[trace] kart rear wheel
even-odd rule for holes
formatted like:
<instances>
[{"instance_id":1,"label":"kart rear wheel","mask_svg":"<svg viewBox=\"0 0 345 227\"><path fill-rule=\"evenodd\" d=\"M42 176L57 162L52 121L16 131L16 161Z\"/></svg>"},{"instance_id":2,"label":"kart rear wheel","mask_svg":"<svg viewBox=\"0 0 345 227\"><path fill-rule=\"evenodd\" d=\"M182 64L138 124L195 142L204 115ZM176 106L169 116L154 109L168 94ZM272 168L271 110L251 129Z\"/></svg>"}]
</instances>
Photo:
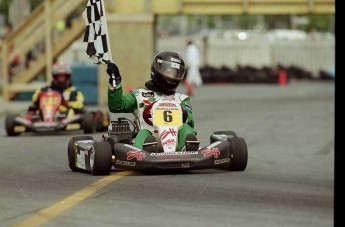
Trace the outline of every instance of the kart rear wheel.
<instances>
[{"instance_id":1,"label":"kart rear wheel","mask_svg":"<svg viewBox=\"0 0 345 227\"><path fill-rule=\"evenodd\" d=\"M111 170L112 164L112 153L110 145L108 142L94 142L93 147L95 152L91 155L90 160L91 171L93 175L109 175Z\"/></svg>"},{"instance_id":2,"label":"kart rear wheel","mask_svg":"<svg viewBox=\"0 0 345 227\"><path fill-rule=\"evenodd\" d=\"M106 143L107 141L110 145L112 152L113 155L114 153L114 144L118 143L122 143L131 144L131 139L132 141L131 135L125 134L121 134L119 135L109 135L105 140Z\"/></svg>"},{"instance_id":3,"label":"kart rear wheel","mask_svg":"<svg viewBox=\"0 0 345 227\"><path fill-rule=\"evenodd\" d=\"M98 111L94 112L94 118L96 131L99 132L107 131L108 129L109 122L110 116L108 112L107 112Z\"/></svg>"},{"instance_id":4,"label":"kart rear wheel","mask_svg":"<svg viewBox=\"0 0 345 227\"><path fill-rule=\"evenodd\" d=\"M82 127L85 134L90 134L95 132L95 128L94 117L93 113L89 112L88 112L83 115L82 123Z\"/></svg>"},{"instance_id":5,"label":"kart rear wheel","mask_svg":"<svg viewBox=\"0 0 345 227\"><path fill-rule=\"evenodd\" d=\"M11 114L11 115L6 116L5 122L5 126L6 130L8 136L16 136L20 135L20 132L15 132L14 130L16 125L15 118L19 116L20 115L15 114Z\"/></svg>"},{"instance_id":6,"label":"kart rear wheel","mask_svg":"<svg viewBox=\"0 0 345 227\"><path fill-rule=\"evenodd\" d=\"M93 137L89 136L76 136L78 137L73 137L69 140L68 147L68 158L69 166L72 171L77 171L76 162L76 151L74 147L74 145L76 141L85 140L93 140Z\"/></svg>"},{"instance_id":7,"label":"kart rear wheel","mask_svg":"<svg viewBox=\"0 0 345 227\"><path fill-rule=\"evenodd\" d=\"M213 142L219 141L225 139L223 140L233 137L237 137L237 134L233 131L215 131L217 132L213 132L213 133L210 137L210 143L215 143ZM224 138L219 138L218 136L218 138L215 136L213 135L224 135L228 136Z\"/></svg>"},{"instance_id":8,"label":"kart rear wheel","mask_svg":"<svg viewBox=\"0 0 345 227\"><path fill-rule=\"evenodd\" d=\"M114 144L120 142L120 140L118 136L116 135L111 135L105 139L105 142L109 143L109 144L111 148L112 154L114 154Z\"/></svg>"},{"instance_id":9,"label":"kart rear wheel","mask_svg":"<svg viewBox=\"0 0 345 227\"><path fill-rule=\"evenodd\" d=\"M234 137L228 139L230 143L230 149L231 161L229 167L228 165L228 170L231 171L244 171L247 165L248 159L248 152L246 143L243 137Z\"/></svg>"}]
</instances>

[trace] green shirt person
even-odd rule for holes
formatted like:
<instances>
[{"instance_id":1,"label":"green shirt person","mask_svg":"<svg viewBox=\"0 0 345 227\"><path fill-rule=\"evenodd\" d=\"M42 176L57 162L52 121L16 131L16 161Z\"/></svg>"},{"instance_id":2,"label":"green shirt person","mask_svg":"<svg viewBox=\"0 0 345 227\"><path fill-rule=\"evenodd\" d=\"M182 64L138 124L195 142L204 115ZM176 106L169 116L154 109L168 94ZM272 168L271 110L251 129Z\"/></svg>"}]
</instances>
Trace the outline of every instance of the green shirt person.
<instances>
[{"instance_id":1,"label":"green shirt person","mask_svg":"<svg viewBox=\"0 0 345 227\"><path fill-rule=\"evenodd\" d=\"M131 90L130 93L123 94L123 90L121 84L122 79L117 65L111 62L107 63L107 74L109 75L108 104L109 111L113 113L136 113L137 121L140 129L134 141L134 146L143 149L143 145L148 152L155 152L155 150L149 150L145 145L157 142L155 137L153 136L154 128L145 122L142 115L145 108L153 102L165 97L173 97L182 106L184 118L184 123L178 134L178 142L177 151L188 151L197 150L199 147L199 142L196 137L196 133L194 129L194 123L192 111L192 107L190 101L190 97L181 93L175 91L184 77L186 69L185 64L182 58L178 53L171 51L161 51L153 59L151 67L151 79L145 83L145 88L140 88Z\"/></svg>"}]
</instances>

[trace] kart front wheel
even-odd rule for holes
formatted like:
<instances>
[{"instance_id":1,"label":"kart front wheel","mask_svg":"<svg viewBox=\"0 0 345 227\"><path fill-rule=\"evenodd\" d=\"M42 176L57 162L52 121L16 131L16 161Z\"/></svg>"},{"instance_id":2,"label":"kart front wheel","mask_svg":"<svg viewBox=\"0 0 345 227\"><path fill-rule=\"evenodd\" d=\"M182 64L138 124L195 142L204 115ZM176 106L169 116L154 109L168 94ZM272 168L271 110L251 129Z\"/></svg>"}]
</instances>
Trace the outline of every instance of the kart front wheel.
<instances>
[{"instance_id":1,"label":"kart front wheel","mask_svg":"<svg viewBox=\"0 0 345 227\"><path fill-rule=\"evenodd\" d=\"M229 167L228 165L228 170L231 171L244 171L246 168L248 160L248 152L246 143L243 137L234 137L228 139L230 143L230 151L231 159Z\"/></svg>"},{"instance_id":2,"label":"kart front wheel","mask_svg":"<svg viewBox=\"0 0 345 227\"><path fill-rule=\"evenodd\" d=\"M108 128L110 116L108 112L97 111L95 112L94 113L94 121L96 126L95 127L97 132L103 132L108 130Z\"/></svg>"},{"instance_id":3,"label":"kart front wheel","mask_svg":"<svg viewBox=\"0 0 345 227\"><path fill-rule=\"evenodd\" d=\"M76 141L87 140L93 140L93 137L89 136L75 136L77 137L73 137L69 140L68 147L68 160L69 166L72 171L77 171L76 162L76 151L74 146Z\"/></svg>"},{"instance_id":4,"label":"kart front wheel","mask_svg":"<svg viewBox=\"0 0 345 227\"><path fill-rule=\"evenodd\" d=\"M13 114L11 115L6 116L5 122L5 126L6 130L8 136L16 136L20 135L20 132L15 132L16 123L15 121L16 117L20 116L19 115Z\"/></svg>"},{"instance_id":5,"label":"kart front wheel","mask_svg":"<svg viewBox=\"0 0 345 227\"><path fill-rule=\"evenodd\" d=\"M93 145L93 152L90 157L90 163L91 171L93 175L109 175L111 170L112 164L112 150L109 143L107 142L94 142Z\"/></svg>"}]
</instances>

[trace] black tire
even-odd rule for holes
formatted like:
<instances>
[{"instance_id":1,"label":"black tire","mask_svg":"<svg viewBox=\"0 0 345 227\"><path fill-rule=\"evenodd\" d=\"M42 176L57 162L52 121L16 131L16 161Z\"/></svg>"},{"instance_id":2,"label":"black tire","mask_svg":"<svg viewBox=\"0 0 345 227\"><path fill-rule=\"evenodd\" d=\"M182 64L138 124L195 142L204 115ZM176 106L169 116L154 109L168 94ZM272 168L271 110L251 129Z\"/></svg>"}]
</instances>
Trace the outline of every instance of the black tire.
<instances>
[{"instance_id":1,"label":"black tire","mask_svg":"<svg viewBox=\"0 0 345 227\"><path fill-rule=\"evenodd\" d=\"M114 144L119 143L123 143L132 145L131 141L132 139L131 135L125 134L121 134L119 135L110 135L105 139L106 140L104 141L109 143L112 150L112 154L114 155Z\"/></svg>"},{"instance_id":2,"label":"black tire","mask_svg":"<svg viewBox=\"0 0 345 227\"><path fill-rule=\"evenodd\" d=\"M229 167L228 165L228 170L231 171L244 171L246 168L248 160L248 152L246 143L243 137L234 137L228 139L230 143L230 149L231 161Z\"/></svg>"},{"instance_id":3,"label":"black tire","mask_svg":"<svg viewBox=\"0 0 345 227\"><path fill-rule=\"evenodd\" d=\"M74 147L74 143L77 141L84 140L93 140L93 137L89 136L76 136L78 137L73 137L69 140L68 147L68 160L69 166L72 171L77 171L75 160L76 156L76 152Z\"/></svg>"},{"instance_id":4,"label":"black tire","mask_svg":"<svg viewBox=\"0 0 345 227\"><path fill-rule=\"evenodd\" d=\"M109 120L110 122L110 116L108 112L96 111L94 114L94 119L96 127L95 127L97 132L103 132L108 130Z\"/></svg>"},{"instance_id":5,"label":"black tire","mask_svg":"<svg viewBox=\"0 0 345 227\"><path fill-rule=\"evenodd\" d=\"M95 131L94 114L89 112L88 112L84 114L83 113L82 127L85 134L90 134L95 132Z\"/></svg>"},{"instance_id":6,"label":"black tire","mask_svg":"<svg viewBox=\"0 0 345 227\"><path fill-rule=\"evenodd\" d=\"M120 140L118 136L114 135L111 135L105 139L105 142L108 142L111 148L112 153L114 156L114 144L120 142Z\"/></svg>"},{"instance_id":7,"label":"black tire","mask_svg":"<svg viewBox=\"0 0 345 227\"><path fill-rule=\"evenodd\" d=\"M11 114L11 115L6 116L5 122L5 126L6 130L8 136L16 136L20 135L20 132L15 132L14 129L16 125L15 118L19 116L20 115L15 114Z\"/></svg>"},{"instance_id":8,"label":"black tire","mask_svg":"<svg viewBox=\"0 0 345 227\"><path fill-rule=\"evenodd\" d=\"M237 137L237 134L233 131L215 131L217 132L213 132L213 133L210 137L210 143L213 143L220 140L220 139L213 136L214 135L225 135L229 136L226 138Z\"/></svg>"},{"instance_id":9,"label":"black tire","mask_svg":"<svg viewBox=\"0 0 345 227\"><path fill-rule=\"evenodd\" d=\"M111 170L112 164L112 154L110 144L107 142L94 142L93 146L94 148L94 155L93 166L91 162L91 171L93 175L109 175Z\"/></svg>"}]
</instances>

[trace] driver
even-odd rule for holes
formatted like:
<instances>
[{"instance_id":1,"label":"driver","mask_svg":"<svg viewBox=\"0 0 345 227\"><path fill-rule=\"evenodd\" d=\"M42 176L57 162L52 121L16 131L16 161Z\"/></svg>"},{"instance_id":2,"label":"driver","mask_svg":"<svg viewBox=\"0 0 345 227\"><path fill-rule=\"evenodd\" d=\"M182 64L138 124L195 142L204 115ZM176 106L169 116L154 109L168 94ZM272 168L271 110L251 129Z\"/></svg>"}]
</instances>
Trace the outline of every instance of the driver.
<instances>
[{"instance_id":1,"label":"driver","mask_svg":"<svg viewBox=\"0 0 345 227\"><path fill-rule=\"evenodd\" d=\"M187 95L176 92L176 89L184 77L185 73L185 63L178 53L171 51L161 51L153 59L151 67L151 79L145 83L145 88L133 89L127 94L123 94L123 90L121 84L121 76L118 68L114 63L110 62L107 65L107 73L110 77L109 81L108 96L108 105L110 112L117 113L136 113L137 117L138 117L139 131L135 139L134 145L139 148L145 147L145 150L152 152L155 151L157 142L156 138L152 135L153 127L147 124L142 117L145 107L151 103L165 97L174 97L177 102L179 102L182 107L184 114L184 123L178 134L178 142L177 151L187 150L186 151L198 150L199 146L199 142L196 137L196 133L194 129L194 123L190 99ZM114 88L114 82L116 85Z\"/></svg>"},{"instance_id":2,"label":"driver","mask_svg":"<svg viewBox=\"0 0 345 227\"><path fill-rule=\"evenodd\" d=\"M62 95L63 99L62 103L59 108L59 113L66 113L68 117L74 114L84 113L84 97L81 91L77 90L76 88L72 86L71 70L69 64L62 62L56 62L52 68L52 74L53 78L50 86L43 87L36 90L32 97L33 105L29 107L29 111L33 111L34 112L38 110L40 93L43 91L46 91L50 89L57 91Z\"/></svg>"}]
</instances>

